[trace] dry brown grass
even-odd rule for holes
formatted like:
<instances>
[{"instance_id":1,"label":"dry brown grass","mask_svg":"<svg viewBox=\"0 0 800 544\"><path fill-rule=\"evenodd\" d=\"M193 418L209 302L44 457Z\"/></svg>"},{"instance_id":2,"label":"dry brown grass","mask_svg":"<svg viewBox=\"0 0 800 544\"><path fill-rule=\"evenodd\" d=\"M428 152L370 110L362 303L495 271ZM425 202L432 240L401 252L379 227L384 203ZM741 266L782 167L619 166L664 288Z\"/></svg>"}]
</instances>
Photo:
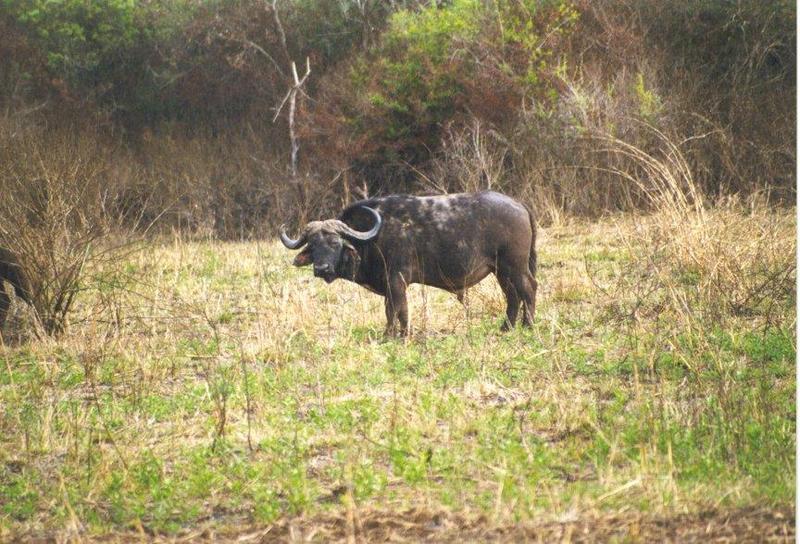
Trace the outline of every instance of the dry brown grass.
<instances>
[{"instance_id":1,"label":"dry brown grass","mask_svg":"<svg viewBox=\"0 0 800 544\"><path fill-rule=\"evenodd\" d=\"M633 162L637 168L628 171L614 170L620 177L635 187L637 192L647 198L653 214L640 217L638 221L621 229L619 235L633 259L632 268L646 272L644 278L618 277L624 289L629 290L637 283L639 289L667 292L667 300L659 301L673 310L672 317L681 319L683 328L693 329L691 320L701 318L720 322L729 317L745 317L755 319L764 327L780 322L787 315L771 305L778 300L791 300L794 296L796 272L796 221L792 213L771 213L767 196L756 192L747 198L727 197L709 205L709 200L698 187L689 165L679 147L663 134L652 129L662 144L660 156L655 156L616 138L608 136L600 138L608 147L607 152L622 155ZM639 299L633 313L642 309L640 305L653 302Z\"/></svg>"}]
</instances>

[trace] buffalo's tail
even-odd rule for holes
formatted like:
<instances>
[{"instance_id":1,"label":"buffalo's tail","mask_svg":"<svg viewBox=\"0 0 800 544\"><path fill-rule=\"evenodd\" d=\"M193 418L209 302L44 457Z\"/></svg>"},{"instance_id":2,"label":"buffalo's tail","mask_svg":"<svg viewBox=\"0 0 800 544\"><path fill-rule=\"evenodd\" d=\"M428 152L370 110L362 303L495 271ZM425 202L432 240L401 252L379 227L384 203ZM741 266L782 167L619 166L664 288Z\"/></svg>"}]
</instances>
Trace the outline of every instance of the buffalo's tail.
<instances>
[{"instance_id":1,"label":"buffalo's tail","mask_svg":"<svg viewBox=\"0 0 800 544\"><path fill-rule=\"evenodd\" d=\"M537 265L536 242L536 235L537 233L535 217L531 208L527 205L524 205L528 213L531 229L532 236L531 239L531 245L529 255L529 269L533 277L536 278Z\"/></svg>"}]
</instances>

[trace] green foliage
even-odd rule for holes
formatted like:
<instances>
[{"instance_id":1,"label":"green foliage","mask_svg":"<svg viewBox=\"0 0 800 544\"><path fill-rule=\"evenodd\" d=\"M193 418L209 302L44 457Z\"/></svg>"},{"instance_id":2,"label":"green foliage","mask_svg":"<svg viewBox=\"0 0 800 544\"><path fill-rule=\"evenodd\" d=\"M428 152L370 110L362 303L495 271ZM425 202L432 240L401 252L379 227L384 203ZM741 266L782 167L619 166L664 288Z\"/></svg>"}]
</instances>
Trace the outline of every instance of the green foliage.
<instances>
[{"instance_id":1,"label":"green foliage","mask_svg":"<svg viewBox=\"0 0 800 544\"><path fill-rule=\"evenodd\" d=\"M134 25L135 11L135 2L128 0L113 0L95 3L78 0L68 0L57 2L39 0L28 4L27 9L18 9L18 20L31 27L47 52L48 63L53 70L69 78L86 77L98 77L121 52L132 47L141 36L141 30Z\"/></svg>"},{"instance_id":2,"label":"green foliage","mask_svg":"<svg viewBox=\"0 0 800 544\"><path fill-rule=\"evenodd\" d=\"M129 0L111 0L107 2L87 2L80 0L49 1L37 0L30 2L6 0L4 7L15 15L18 21L29 29L45 53L48 65L55 76L63 78L71 87L80 88L109 83L119 73L112 73L124 67L125 59L128 53L144 35L136 23L136 3Z\"/></svg>"},{"instance_id":3,"label":"green foliage","mask_svg":"<svg viewBox=\"0 0 800 544\"><path fill-rule=\"evenodd\" d=\"M660 98L653 90L646 88L644 80L644 76L641 72L637 74L635 86L635 92L639 102L639 112L642 117L648 121L653 122L662 109L662 103Z\"/></svg>"},{"instance_id":4,"label":"green foliage","mask_svg":"<svg viewBox=\"0 0 800 544\"><path fill-rule=\"evenodd\" d=\"M21 474L9 477L7 484L0 479L0 494L4 499L0 507L0 511L5 516L9 516L15 520L22 521L29 519L34 516L37 510L39 498L35 482Z\"/></svg>"},{"instance_id":5,"label":"green foliage","mask_svg":"<svg viewBox=\"0 0 800 544\"><path fill-rule=\"evenodd\" d=\"M111 0L100 2L89 2L81 0L4 0L3 7L28 33L30 40L42 53L53 86L56 91L74 101L94 100L97 105L110 111L121 110L128 116L134 113L151 117L175 101L175 97L165 93L165 80L170 81L170 76L163 72L165 64L163 56L191 12L193 3L188 1L165 3L145 3L132 0Z\"/></svg>"},{"instance_id":6,"label":"green foliage","mask_svg":"<svg viewBox=\"0 0 800 544\"><path fill-rule=\"evenodd\" d=\"M445 150L470 125L501 135L492 145L507 158L497 170L501 185L525 192L531 184L522 172L542 171L551 192L581 214L601 200L607 209L621 208L624 190L611 186L612 171L574 138L601 132L630 137L647 148L647 139L629 120L641 119L679 140L703 133L708 137L687 139L687 156L711 194L728 185L735 192L745 185L760 187L776 180L790 195L794 192L791 144L794 124L786 107L794 93L796 8L792 2L710 2L644 0L629 5L557 0L458 0L438 1L326 0L280 0L277 5L286 40L284 45L270 3L261 0L165 1L0 0L0 101L22 111L37 104L58 115L95 113L124 127L119 140L125 145L153 135L207 137L206 149L224 133L262 142L281 159L260 162L282 171L286 141L285 117L270 121L286 92L291 61L310 59L312 71L298 102L297 118L301 157L313 179L330 178L347 168L351 183L372 185L370 192L417 189L408 185L423 175L434 181ZM188 176L195 180L187 191L195 201L219 191L233 209L215 213L214 225L232 225L234 217L266 216L273 198L250 199L258 179L281 177L236 166L220 174L218 161L199 176L197 171L155 176L158 188L178 186L163 202L188 201L181 180ZM593 163L575 187L567 187L575 161ZM614 193L597 199L584 194L594 189ZM514 140L516 157L512 166L507 143ZM264 150L248 151L245 156L262 156ZM152 149L169 147L170 142L158 142ZM590 157L577 159L576 148ZM211 189L199 187L208 178Z\"/></svg>"},{"instance_id":7,"label":"green foliage","mask_svg":"<svg viewBox=\"0 0 800 544\"><path fill-rule=\"evenodd\" d=\"M561 39L568 37L579 16L578 12L571 2L562 0L536 0L512 1L498 0L497 5L497 21L501 34L500 40L503 47L512 49L511 68L522 81L533 88L542 83L542 78L560 69L559 65L553 60L554 46Z\"/></svg>"},{"instance_id":8,"label":"green foliage","mask_svg":"<svg viewBox=\"0 0 800 544\"><path fill-rule=\"evenodd\" d=\"M402 10L392 15L385 39L388 49L404 49L407 56L413 59L427 57L435 63L444 61L459 43L464 43L474 39L480 29L479 23L482 12L482 3L474 0L455 0L442 7L432 4L418 11Z\"/></svg>"},{"instance_id":9,"label":"green foliage","mask_svg":"<svg viewBox=\"0 0 800 544\"><path fill-rule=\"evenodd\" d=\"M458 78L463 70L456 57L451 63L447 59L453 52L454 42L471 39L477 30L478 6L476 2L461 0L443 9L428 7L419 12L401 11L391 17L383 48L368 61L357 63L351 76L357 87L365 86L355 91L367 93L371 110L358 125L368 127L369 135L378 146L384 145L397 148L435 137L434 127L453 114L461 88Z\"/></svg>"},{"instance_id":10,"label":"green foliage","mask_svg":"<svg viewBox=\"0 0 800 544\"><path fill-rule=\"evenodd\" d=\"M370 144L367 151L375 153L376 160L397 159L415 162L437 148L441 129L448 122L470 114L497 118L510 114L522 97L553 98L546 82L558 65L553 46L568 35L577 17L577 12L568 1L539 1L515 2L503 0L489 3L476 0L456 0L440 6L434 3L416 10L402 9L390 16L381 47L353 63L350 76L351 93L368 97L369 110L351 110L348 124ZM477 97L480 92L491 93Z\"/></svg>"}]
</instances>

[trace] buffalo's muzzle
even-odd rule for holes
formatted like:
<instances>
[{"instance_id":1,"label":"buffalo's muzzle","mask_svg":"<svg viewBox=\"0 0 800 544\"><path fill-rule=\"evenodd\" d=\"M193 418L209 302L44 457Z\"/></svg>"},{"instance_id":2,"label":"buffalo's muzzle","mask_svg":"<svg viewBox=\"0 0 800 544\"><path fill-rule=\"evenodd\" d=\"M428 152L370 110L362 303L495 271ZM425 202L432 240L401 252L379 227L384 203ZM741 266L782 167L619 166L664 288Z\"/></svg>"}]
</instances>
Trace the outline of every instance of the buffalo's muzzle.
<instances>
[{"instance_id":1,"label":"buffalo's muzzle","mask_svg":"<svg viewBox=\"0 0 800 544\"><path fill-rule=\"evenodd\" d=\"M314 265L314 273L315 277L319 277L324 279L328 283L330 283L336 279L335 271L333 267L329 264L323 264L319 265Z\"/></svg>"}]
</instances>

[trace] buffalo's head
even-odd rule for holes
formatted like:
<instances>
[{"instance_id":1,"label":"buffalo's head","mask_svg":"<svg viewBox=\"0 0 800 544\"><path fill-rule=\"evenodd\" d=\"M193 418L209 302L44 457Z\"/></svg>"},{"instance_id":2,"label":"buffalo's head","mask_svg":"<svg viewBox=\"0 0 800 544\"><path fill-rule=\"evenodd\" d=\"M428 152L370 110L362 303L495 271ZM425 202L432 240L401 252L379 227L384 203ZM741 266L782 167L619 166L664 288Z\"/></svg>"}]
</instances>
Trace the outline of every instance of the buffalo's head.
<instances>
[{"instance_id":1,"label":"buffalo's head","mask_svg":"<svg viewBox=\"0 0 800 544\"><path fill-rule=\"evenodd\" d=\"M375 224L369 231L363 232L355 230L343 222L335 219L309 222L296 240L291 239L286 233L284 224L280 229L280 237L283 244L289 249L297 249L306 246L294 259L293 264L299 267L314 263L314 276L323 278L329 284L338 277L354 279L360 258L354 244L368 242L376 237L382 225L381 215L375 210L367 207L362 207L374 216Z\"/></svg>"}]
</instances>

